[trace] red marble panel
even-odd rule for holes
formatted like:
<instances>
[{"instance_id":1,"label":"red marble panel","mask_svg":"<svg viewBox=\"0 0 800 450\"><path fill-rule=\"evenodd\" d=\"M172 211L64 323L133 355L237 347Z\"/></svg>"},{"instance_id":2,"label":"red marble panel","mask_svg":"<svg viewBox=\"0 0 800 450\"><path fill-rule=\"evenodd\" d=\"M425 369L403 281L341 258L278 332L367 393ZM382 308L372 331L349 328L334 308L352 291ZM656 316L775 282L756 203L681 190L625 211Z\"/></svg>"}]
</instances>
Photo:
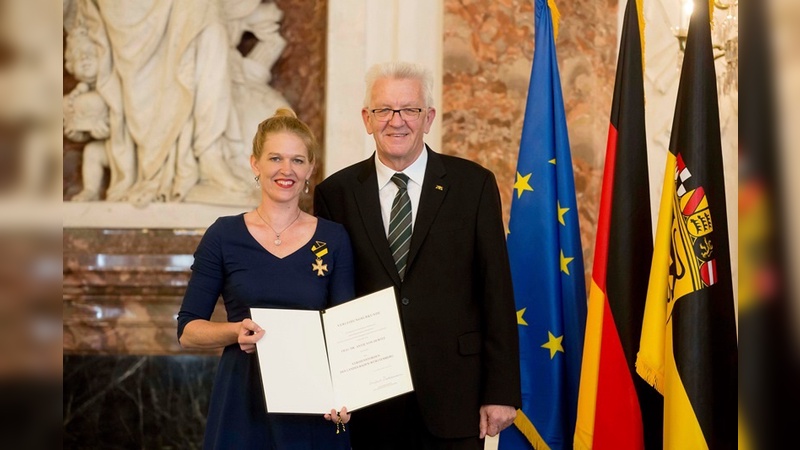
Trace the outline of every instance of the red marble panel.
<instances>
[{"instance_id":1,"label":"red marble panel","mask_svg":"<svg viewBox=\"0 0 800 450\"><path fill-rule=\"evenodd\" d=\"M189 277L194 251L202 235L202 230L96 229L65 229L63 240L63 349L65 354L124 354L147 355L197 353L215 354L219 351L194 352L182 349L177 340L177 315ZM226 316L220 302L211 320L224 321Z\"/></svg>"}]
</instances>

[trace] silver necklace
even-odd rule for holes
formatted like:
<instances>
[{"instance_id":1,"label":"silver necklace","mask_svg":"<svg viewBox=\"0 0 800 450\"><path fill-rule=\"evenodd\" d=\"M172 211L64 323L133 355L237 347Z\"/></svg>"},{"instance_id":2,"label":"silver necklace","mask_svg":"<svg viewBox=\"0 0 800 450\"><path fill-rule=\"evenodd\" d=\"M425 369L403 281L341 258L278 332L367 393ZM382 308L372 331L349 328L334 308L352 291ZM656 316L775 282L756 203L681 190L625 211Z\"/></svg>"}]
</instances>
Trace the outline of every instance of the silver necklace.
<instances>
[{"instance_id":1,"label":"silver necklace","mask_svg":"<svg viewBox=\"0 0 800 450\"><path fill-rule=\"evenodd\" d=\"M273 241L276 246L280 246L282 242L280 238L281 234L283 233L297 221L302 211L299 210L297 215L293 221L282 230L278 232L269 224L259 212L258 208L256 208L256 212L259 217L275 234L275 240Z\"/></svg>"}]
</instances>

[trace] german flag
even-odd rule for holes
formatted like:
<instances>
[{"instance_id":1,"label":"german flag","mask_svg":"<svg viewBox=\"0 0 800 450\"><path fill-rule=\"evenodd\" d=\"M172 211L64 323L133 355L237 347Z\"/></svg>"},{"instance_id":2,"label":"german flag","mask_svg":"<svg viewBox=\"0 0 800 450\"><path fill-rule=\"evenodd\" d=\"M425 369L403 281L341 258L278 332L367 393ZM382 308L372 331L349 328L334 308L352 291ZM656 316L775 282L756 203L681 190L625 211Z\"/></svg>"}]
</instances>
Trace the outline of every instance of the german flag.
<instances>
[{"instance_id":1,"label":"german flag","mask_svg":"<svg viewBox=\"0 0 800 450\"><path fill-rule=\"evenodd\" d=\"M625 11L611 113L589 301L579 393L578 412L574 442L576 449L626 449L635 450L661 448L662 398L635 373L635 358L638 349L653 250L645 123L643 76L643 25L641 5L629 0Z\"/></svg>"},{"instance_id":2,"label":"german flag","mask_svg":"<svg viewBox=\"0 0 800 450\"><path fill-rule=\"evenodd\" d=\"M663 185L640 347L636 364L636 371L664 396L664 449L737 449L737 411L738 355L722 157L716 79L710 29L710 6L708 2L696 2L689 28Z\"/></svg>"}]
</instances>

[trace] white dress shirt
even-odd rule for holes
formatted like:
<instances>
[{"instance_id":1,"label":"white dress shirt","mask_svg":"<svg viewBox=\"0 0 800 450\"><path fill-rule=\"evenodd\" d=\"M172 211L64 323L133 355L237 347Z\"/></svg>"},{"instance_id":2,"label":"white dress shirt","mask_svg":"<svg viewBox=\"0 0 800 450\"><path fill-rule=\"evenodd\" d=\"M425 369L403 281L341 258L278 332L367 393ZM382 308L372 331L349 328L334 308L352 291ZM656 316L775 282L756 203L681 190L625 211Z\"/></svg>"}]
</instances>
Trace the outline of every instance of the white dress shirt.
<instances>
[{"instance_id":1,"label":"white dress shirt","mask_svg":"<svg viewBox=\"0 0 800 450\"><path fill-rule=\"evenodd\" d=\"M388 232L392 203L396 194L399 189L395 183L390 178L397 172L383 164L380 160L376 151L375 158L375 162L384 230L388 237ZM421 193L421 189L427 163L427 148L424 148L418 159L402 172L409 177L408 188L408 193L411 201L412 215L412 231L414 225L420 201Z\"/></svg>"}]
</instances>

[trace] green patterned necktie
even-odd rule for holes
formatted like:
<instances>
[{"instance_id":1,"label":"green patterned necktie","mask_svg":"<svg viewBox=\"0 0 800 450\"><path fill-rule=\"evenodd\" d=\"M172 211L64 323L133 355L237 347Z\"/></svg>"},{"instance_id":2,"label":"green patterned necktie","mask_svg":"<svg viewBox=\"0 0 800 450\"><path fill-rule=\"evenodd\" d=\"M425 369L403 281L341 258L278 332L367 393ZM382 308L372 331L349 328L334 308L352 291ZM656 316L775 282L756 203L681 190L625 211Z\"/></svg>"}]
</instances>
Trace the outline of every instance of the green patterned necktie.
<instances>
[{"instance_id":1,"label":"green patterned necktie","mask_svg":"<svg viewBox=\"0 0 800 450\"><path fill-rule=\"evenodd\" d=\"M388 239L394 260L401 280L403 280L410 246L410 240L412 233L412 216L411 201L407 191L409 177L402 173L397 173L392 176L391 180L397 185L398 191L393 201L391 210Z\"/></svg>"}]
</instances>

